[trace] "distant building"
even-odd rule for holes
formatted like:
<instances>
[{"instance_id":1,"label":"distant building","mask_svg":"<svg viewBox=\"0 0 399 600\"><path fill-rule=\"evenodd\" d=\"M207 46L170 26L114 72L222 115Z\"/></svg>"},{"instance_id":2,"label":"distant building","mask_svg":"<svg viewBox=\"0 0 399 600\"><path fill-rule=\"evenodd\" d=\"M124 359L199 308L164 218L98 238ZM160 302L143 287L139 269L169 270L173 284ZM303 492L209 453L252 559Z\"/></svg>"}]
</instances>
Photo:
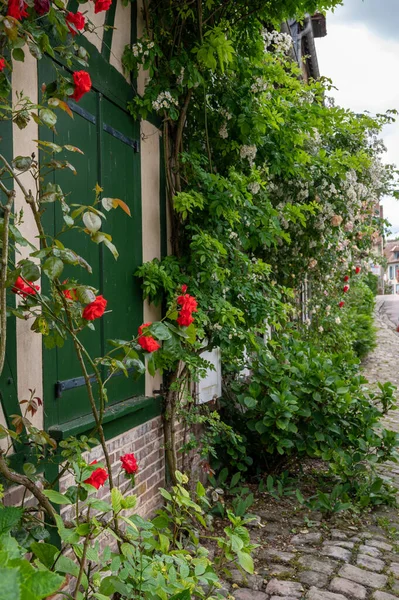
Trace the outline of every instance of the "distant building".
<instances>
[{"instance_id":1,"label":"distant building","mask_svg":"<svg viewBox=\"0 0 399 600\"><path fill-rule=\"evenodd\" d=\"M384 250L384 255L386 259L387 263L386 269L384 277L385 283L386 292L388 292L391 287L392 289L392 293L399 293L399 239L387 241Z\"/></svg>"}]
</instances>

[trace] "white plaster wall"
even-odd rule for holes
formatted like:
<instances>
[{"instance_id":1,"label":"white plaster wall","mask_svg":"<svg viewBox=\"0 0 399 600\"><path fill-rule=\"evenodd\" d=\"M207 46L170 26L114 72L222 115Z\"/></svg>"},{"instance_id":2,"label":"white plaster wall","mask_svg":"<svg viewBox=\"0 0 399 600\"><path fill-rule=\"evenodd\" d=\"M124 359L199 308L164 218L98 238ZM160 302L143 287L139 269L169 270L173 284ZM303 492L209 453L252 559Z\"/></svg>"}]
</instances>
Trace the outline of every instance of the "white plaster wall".
<instances>
[{"instance_id":1,"label":"white plaster wall","mask_svg":"<svg viewBox=\"0 0 399 600\"><path fill-rule=\"evenodd\" d=\"M17 380L18 400L29 399L30 395L29 389L35 390L35 394L43 400L42 369L42 340L41 335L31 331L32 319L24 320L16 319L17 355ZM37 61L26 48L24 62L13 61L12 89L13 103L17 101L17 92L23 91L34 103L38 103ZM13 123L13 156L28 156L33 153L38 156L37 144L33 140L38 140L38 125L31 119L27 127L21 130ZM16 194L15 205L15 213L23 208L23 222L20 227L21 234L34 245L39 248L39 241L37 237L37 231L32 214L24 199L23 194L15 183ZM20 178L27 190L35 188L35 183L29 173L23 173ZM36 427L43 428L43 408L40 408L34 417L30 419ZM29 254L29 248L21 247L20 252L16 257L17 261Z\"/></svg>"},{"instance_id":2,"label":"white plaster wall","mask_svg":"<svg viewBox=\"0 0 399 600\"><path fill-rule=\"evenodd\" d=\"M101 51L104 31L103 27L105 22L105 19L107 12L105 11L95 14L94 9L94 2L88 2L83 5L86 19L93 24L93 31L83 33L89 42L93 44L100 53Z\"/></svg>"},{"instance_id":3,"label":"white plaster wall","mask_svg":"<svg viewBox=\"0 0 399 600\"><path fill-rule=\"evenodd\" d=\"M160 150L159 139L160 133L158 129L147 121L141 121L141 175L142 201L143 263L161 257L160 199ZM162 379L158 373L153 378L146 372L145 394L149 396L153 395L153 390L159 390ZM155 321L161 317L160 308L144 302L144 322Z\"/></svg>"},{"instance_id":4,"label":"white plaster wall","mask_svg":"<svg viewBox=\"0 0 399 600\"><path fill-rule=\"evenodd\" d=\"M116 68L121 74L125 75L123 69L121 59L126 45L130 44L131 32L131 16L132 6L130 3L125 7L120 0L118 0L116 10L114 24L114 28L112 39L111 53L110 60L110 64ZM130 76L125 76L128 81L130 81ZM133 10L136 10L135 5Z\"/></svg>"}]
</instances>

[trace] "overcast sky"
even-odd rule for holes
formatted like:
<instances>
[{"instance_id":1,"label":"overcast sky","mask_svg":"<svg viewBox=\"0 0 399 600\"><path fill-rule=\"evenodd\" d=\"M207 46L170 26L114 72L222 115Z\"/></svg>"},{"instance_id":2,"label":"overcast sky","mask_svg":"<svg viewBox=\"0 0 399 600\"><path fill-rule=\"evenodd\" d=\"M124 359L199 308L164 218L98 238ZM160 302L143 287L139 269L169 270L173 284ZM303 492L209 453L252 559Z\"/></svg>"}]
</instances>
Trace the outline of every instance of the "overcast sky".
<instances>
[{"instance_id":1,"label":"overcast sky","mask_svg":"<svg viewBox=\"0 0 399 600\"><path fill-rule=\"evenodd\" d=\"M399 109L399 0L344 0L344 5L327 14L327 37L316 40L319 65L321 74L332 79L337 89L332 93L338 105L358 111L368 111L372 113L384 112L388 109ZM384 142L387 147L386 162L394 163L399 166L399 121L384 129ZM391 232L399 234L399 202L392 198L388 198L383 201L385 217L391 222Z\"/></svg>"}]
</instances>

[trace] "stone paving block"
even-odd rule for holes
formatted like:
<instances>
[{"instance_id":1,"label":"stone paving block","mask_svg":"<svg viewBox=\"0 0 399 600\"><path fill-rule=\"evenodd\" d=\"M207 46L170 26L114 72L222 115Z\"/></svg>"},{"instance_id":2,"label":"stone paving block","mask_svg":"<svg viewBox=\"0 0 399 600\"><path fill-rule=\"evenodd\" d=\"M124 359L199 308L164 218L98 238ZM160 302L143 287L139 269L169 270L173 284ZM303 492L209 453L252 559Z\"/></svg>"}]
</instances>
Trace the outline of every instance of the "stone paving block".
<instances>
[{"instance_id":1,"label":"stone paving block","mask_svg":"<svg viewBox=\"0 0 399 600\"><path fill-rule=\"evenodd\" d=\"M369 541L368 539L368 545L371 546L375 547L381 550L387 551L391 551L393 546L383 541L374 539L370 539Z\"/></svg>"},{"instance_id":2,"label":"stone paving block","mask_svg":"<svg viewBox=\"0 0 399 600\"><path fill-rule=\"evenodd\" d=\"M272 596L271 595L270 600L297 600L297 598L292 596Z\"/></svg>"},{"instance_id":3,"label":"stone paving block","mask_svg":"<svg viewBox=\"0 0 399 600\"><path fill-rule=\"evenodd\" d=\"M280 564L270 564L266 570L267 575L275 576L279 576L279 575L283 576L286 575L292 577L295 573L294 569L288 566Z\"/></svg>"},{"instance_id":4,"label":"stone paving block","mask_svg":"<svg viewBox=\"0 0 399 600\"><path fill-rule=\"evenodd\" d=\"M315 586L321 588L327 585L328 581L328 575L326 574L314 571L303 571L298 574L299 581L304 584L310 586Z\"/></svg>"},{"instance_id":5,"label":"stone paving block","mask_svg":"<svg viewBox=\"0 0 399 600\"><path fill-rule=\"evenodd\" d=\"M367 593L367 589L363 586L350 580L338 577L335 577L330 584L330 588L332 591L341 593L358 599L359 600L365 600Z\"/></svg>"},{"instance_id":6,"label":"stone paving block","mask_svg":"<svg viewBox=\"0 0 399 600\"><path fill-rule=\"evenodd\" d=\"M382 555L381 554L380 550L376 547L371 546L367 545L360 545L359 548L359 553L364 554L377 558Z\"/></svg>"},{"instance_id":7,"label":"stone paving block","mask_svg":"<svg viewBox=\"0 0 399 600\"><path fill-rule=\"evenodd\" d=\"M332 545L342 547L348 549L353 549L355 545L356 544L352 541L332 540L330 540L325 542L322 544L326 546L330 546Z\"/></svg>"},{"instance_id":8,"label":"stone paving block","mask_svg":"<svg viewBox=\"0 0 399 600\"><path fill-rule=\"evenodd\" d=\"M359 554L357 558L357 564L363 567L372 571L380 572L385 568L385 564L382 560L363 554Z\"/></svg>"},{"instance_id":9,"label":"stone paving block","mask_svg":"<svg viewBox=\"0 0 399 600\"><path fill-rule=\"evenodd\" d=\"M291 543L295 545L310 544L317 544L321 543L322 539L322 534L318 532L308 532L310 533L302 534L298 534L294 536L291 540Z\"/></svg>"},{"instance_id":10,"label":"stone paving block","mask_svg":"<svg viewBox=\"0 0 399 600\"><path fill-rule=\"evenodd\" d=\"M394 595L381 591L375 591L372 596L373 600L397 600L398 597Z\"/></svg>"},{"instance_id":11,"label":"stone paving block","mask_svg":"<svg viewBox=\"0 0 399 600\"><path fill-rule=\"evenodd\" d=\"M236 600L267 600L267 594L263 592L253 590L249 588L239 588L241 589L234 590L232 594Z\"/></svg>"},{"instance_id":12,"label":"stone paving block","mask_svg":"<svg viewBox=\"0 0 399 600\"><path fill-rule=\"evenodd\" d=\"M373 572L357 567L353 565L346 564L339 570L338 575L339 576L373 588L384 588L386 584L388 579L386 575L380 574Z\"/></svg>"},{"instance_id":13,"label":"stone paving block","mask_svg":"<svg viewBox=\"0 0 399 600\"><path fill-rule=\"evenodd\" d=\"M338 566L338 562L327 560L320 560L316 559L312 556L301 556L298 560L299 564L309 570L327 574L327 575L331 575L336 567Z\"/></svg>"},{"instance_id":14,"label":"stone paving block","mask_svg":"<svg viewBox=\"0 0 399 600\"><path fill-rule=\"evenodd\" d=\"M396 578L399 578L399 563L393 562L389 565L389 572L393 574Z\"/></svg>"},{"instance_id":15,"label":"stone paving block","mask_svg":"<svg viewBox=\"0 0 399 600\"><path fill-rule=\"evenodd\" d=\"M298 598L302 596L304 589L301 583L281 580L275 579L271 579L268 583L266 587L266 593L273 595L286 596L290 596Z\"/></svg>"},{"instance_id":16,"label":"stone paving block","mask_svg":"<svg viewBox=\"0 0 399 600\"><path fill-rule=\"evenodd\" d=\"M348 537L348 535L344 532L340 530L336 529L332 529L330 533L332 538L335 539L342 540L346 540Z\"/></svg>"},{"instance_id":17,"label":"stone paving block","mask_svg":"<svg viewBox=\"0 0 399 600\"><path fill-rule=\"evenodd\" d=\"M307 594L305 596L307 600L346 600L345 596L341 594L334 593L319 589L315 587L311 587Z\"/></svg>"},{"instance_id":18,"label":"stone paving block","mask_svg":"<svg viewBox=\"0 0 399 600\"><path fill-rule=\"evenodd\" d=\"M350 542L351 541L355 543L358 543L362 541L360 537L356 536L354 536L350 538Z\"/></svg>"},{"instance_id":19,"label":"stone paving block","mask_svg":"<svg viewBox=\"0 0 399 600\"><path fill-rule=\"evenodd\" d=\"M321 554L336 559L347 562L351 559L351 552L347 549L334 545L324 546L322 549Z\"/></svg>"},{"instance_id":20,"label":"stone paving block","mask_svg":"<svg viewBox=\"0 0 399 600\"><path fill-rule=\"evenodd\" d=\"M245 574L241 573L238 569L232 569L230 578L231 582L241 586L242 587L247 587L253 590L261 590L264 585L264 578L259 575L253 575Z\"/></svg>"},{"instance_id":21,"label":"stone paving block","mask_svg":"<svg viewBox=\"0 0 399 600\"><path fill-rule=\"evenodd\" d=\"M263 559L275 561L277 562L288 563L296 557L296 554L282 551L276 549L268 548L261 548L258 553L258 558Z\"/></svg>"}]
</instances>

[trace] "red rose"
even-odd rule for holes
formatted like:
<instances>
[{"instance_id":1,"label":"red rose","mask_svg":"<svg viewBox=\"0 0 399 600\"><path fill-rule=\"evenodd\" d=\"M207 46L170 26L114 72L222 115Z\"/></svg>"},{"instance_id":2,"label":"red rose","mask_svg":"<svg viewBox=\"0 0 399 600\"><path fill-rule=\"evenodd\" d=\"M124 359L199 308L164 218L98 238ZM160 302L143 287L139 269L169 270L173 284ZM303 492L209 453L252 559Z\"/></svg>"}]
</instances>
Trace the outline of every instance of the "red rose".
<instances>
[{"instance_id":1,"label":"red rose","mask_svg":"<svg viewBox=\"0 0 399 600\"><path fill-rule=\"evenodd\" d=\"M340 308L344 308L342 307L346 304L345 303L344 301L340 301L338 305L339 307Z\"/></svg>"},{"instance_id":2,"label":"red rose","mask_svg":"<svg viewBox=\"0 0 399 600\"><path fill-rule=\"evenodd\" d=\"M81 30L84 28L86 21L84 15L79 11L75 13L69 12L66 17L66 23L71 34L74 36L77 34L77 30ZM72 25L73 27L69 26Z\"/></svg>"},{"instance_id":3,"label":"red rose","mask_svg":"<svg viewBox=\"0 0 399 600\"><path fill-rule=\"evenodd\" d=\"M103 11L107 11L109 9L112 4L112 0L95 0L95 8L94 10L95 14L96 14Z\"/></svg>"},{"instance_id":4,"label":"red rose","mask_svg":"<svg viewBox=\"0 0 399 600\"><path fill-rule=\"evenodd\" d=\"M31 282L24 283L26 282L20 277L18 277L14 284L12 288L12 292L18 294L23 297L30 295L36 295L37 291L41 288Z\"/></svg>"},{"instance_id":5,"label":"red rose","mask_svg":"<svg viewBox=\"0 0 399 600\"><path fill-rule=\"evenodd\" d=\"M101 295L97 296L95 300L87 305L83 310L82 317L87 320L94 320L103 316L105 309L107 305L107 300Z\"/></svg>"},{"instance_id":6,"label":"red rose","mask_svg":"<svg viewBox=\"0 0 399 600\"><path fill-rule=\"evenodd\" d=\"M177 303L182 306L181 310L187 310L191 312L197 312L197 303L196 299L188 294L180 295L177 299Z\"/></svg>"},{"instance_id":7,"label":"red rose","mask_svg":"<svg viewBox=\"0 0 399 600\"><path fill-rule=\"evenodd\" d=\"M181 290L183 294L187 292L188 286L185 284L184 284L181 286Z\"/></svg>"},{"instance_id":8,"label":"red rose","mask_svg":"<svg viewBox=\"0 0 399 600\"><path fill-rule=\"evenodd\" d=\"M361 267L360 266L356 266L355 271L356 274L359 274L361 270Z\"/></svg>"},{"instance_id":9,"label":"red rose","mask_svg":"<svg viewBox=\"0 0 399 600\"><path fill-rule=\"evenodd\" d=\"M346 282L349 281L349 276L347 275L345 275L343 279L345 283Z\"/></svg>"},{"instance_id":10,"label":"red rose","mask_svg":"<svg viewBox=\"0 0 399 600\"><path fill-rule=\"evenodd\" d=\"M77 102L81 99L83 95L90 91L92 85L90 76L88 72L81 70L83 71L74 72L73 77L75 88L72 96Z\"/></svg>"},{"instance_id":11,"label":"red rose","mask_svg":"<svg viewBox=\"0 0 399 600\"><path fill-rule=\"evenodd\" d=\"M23 18L29 16L26 10L27 4L22 0L9 0L8 5L7 15L19 20Z\"/></svg>"},{"instance_id":12,"label":"red rose","mask_svg":"<svg viewBox=\"0 0 399 600\"><path fill-rule=\"evenodd\" d=\"M350 287L349 285L345 285L343 288L343 292L345 293L349 291Z\"/></svg>"},{"instance_id":13,"label":"red rose","mask_svg":"<svg viewBox=\"0 0 399 600\"><path fill-rule=\"evenodd\" d=\"M183 309L182 309L179 314L178 319L177 317L177 322L180 326L184 326L188 327L190 324L194 322L194 317L193 319L192 314L189 310Z\"/></svg>"},{"instance_id":14,"label":"red rose","mask_svg":"<svg viewBox=\"0 0 399 600\"><path fill-rule=\"evenodd\" d=\"M89 484L96 488L97 490L102 487L108 478L108 474L106 470L102 468L96 468L91 474L89 478L84 481L84 483ZM97 460L95 460L90 463L90 465L97 464Z\"/></svg>"},{"instance_id":15,"label":"red rose","mask_svg":"<svg viewBox=\"0 0 399 600\"><path fill-rule=\"evenodd\" d=\"M183 295L181 295L177 298L177 302L181 307L177 320L177 323L181 326L188 326L195 321L192 316L192 312L197 312L197 303L196 299L188 294L183 293ZM188 286L182 286L182 291L184 292L183 288Z\"/></svg>"},{"instance_id":16,"label":"red rose","mask_svg":"<svg viewBox=\"0 0 399 600\"><path fill-rule=\"evenodd\" d=\"M0 58L0 72L3 71L6 66L6 62L4 58Z\"/></svg>"},{"instance_id":17,"label":"red rose","mask_svg":"<svg viewBox=\"0 0 399 600\"><path fill-rule=\"evenodd\" d=\"M43 15L48 13L50 9L50 0L34 0L34 7L36 12L39 16L43 16Z\"/></svg>"},{"instance_id":18,"label":"red rose","mask_svg":"<svg viewBox=\"0 0 399 600\"><path fill-rule=\"evenodd\" d=\"M120 459L122 463L122 467L128 475L129 474L133 474L137 473L138 469L138 466L137 461L133 453L129 453L131 454L126 454L120 458Z\"/></svg>"},{"instance_id":19,"label":"red rose","mask_svg":"<svg viewBox=\"0 0 399 600\"><path fill-rule=\"evenodd\" d=\"M151 325L151 321L142 325L138 329L139 338L138 336L138 342L142 349L150 353L156 351L161 347L159 343L150 335L143 334L143 330Z\"/></svg>"}]
</instances>

